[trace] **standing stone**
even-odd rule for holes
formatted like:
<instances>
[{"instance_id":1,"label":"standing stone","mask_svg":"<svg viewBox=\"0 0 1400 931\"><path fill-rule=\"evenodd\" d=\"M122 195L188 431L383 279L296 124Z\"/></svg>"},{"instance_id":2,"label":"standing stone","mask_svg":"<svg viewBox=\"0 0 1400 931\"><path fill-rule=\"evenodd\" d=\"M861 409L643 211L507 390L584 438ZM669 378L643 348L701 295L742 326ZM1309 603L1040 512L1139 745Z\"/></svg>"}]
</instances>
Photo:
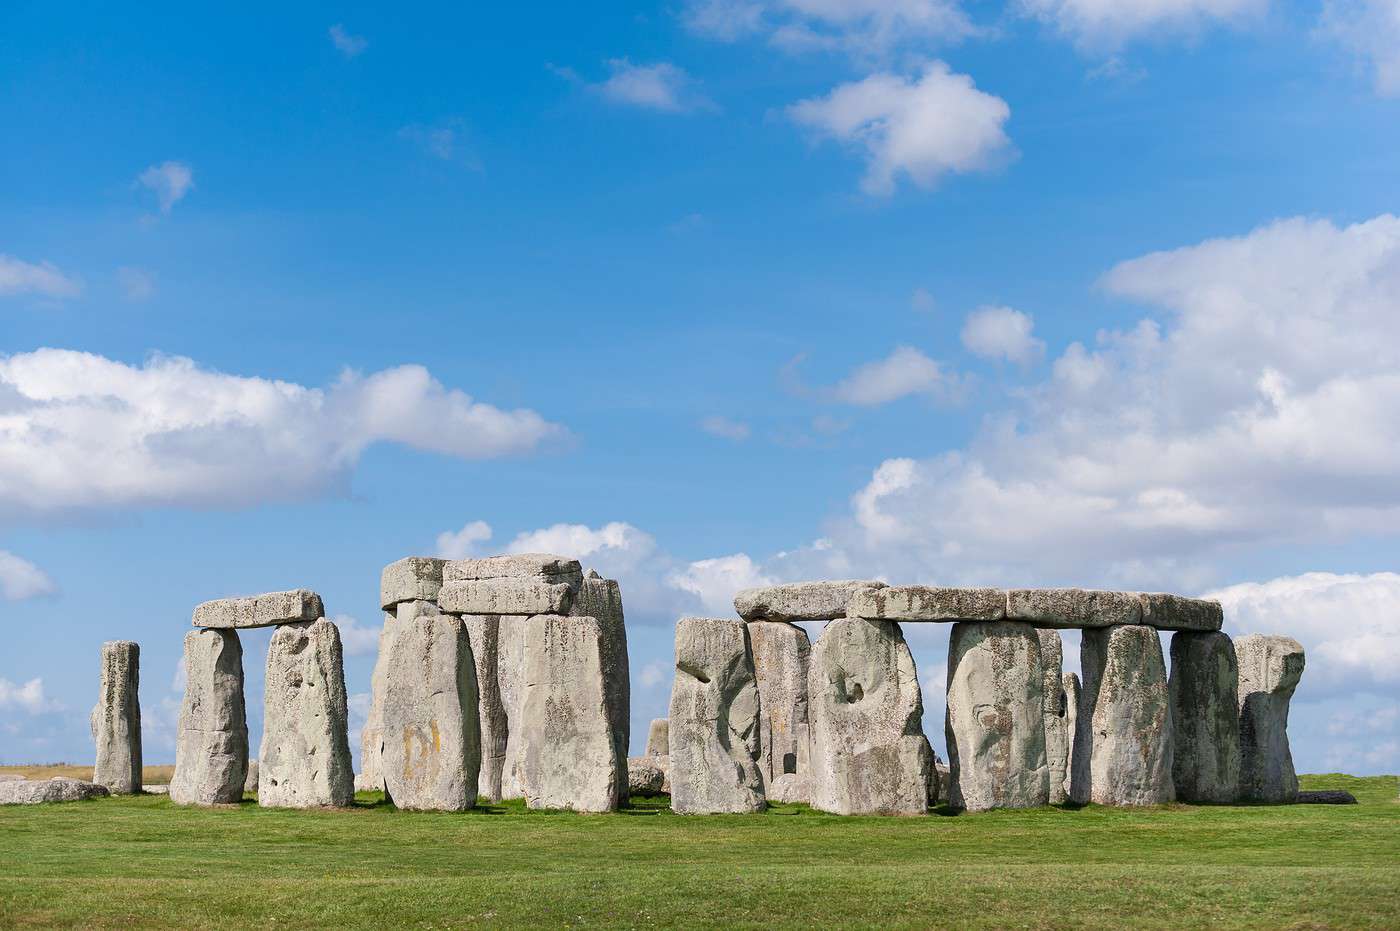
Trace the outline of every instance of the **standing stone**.
<instances>
[{"instance_id":1,"label":"standing stone","mask_svg":"<svg viewBox=\"0 0 1400 931\"><path fill-rule=\"evenodd\" d=\"M592 617L598 621L601 633L606 692L617 758L625 764L630 746L630 676L625 622L620 587L617 581L603 578L591 570L582 580L569 612L571 616ZM619 803L626 803L627 794L625 790ZM624 779L624 791L628 784Z\"/></svg>"},{"instance_id":2,"label":"standing stone","mask_svg":"<svg viewBox=\"0 0 1400 931\"><path fill-rule=\"evenodd\" d=\"M745 813L761 811L767 806L761 769L761 708L748 632L742 620L685 618L677 623L675 644L676 668L669 709L670 781L672 810L680 814Z\"/></svg>"},{"instance_id":3,"label":"standing stone","mask_svg":"<svg viewBox=\"0 0 1400 931\"><path fill-rule=\"evenodd\" d=\"M238 803L242 798L248 760L248 749L241 642L235 630L202 629L187 633L183 642L186 685L178 726L175 771L170 784L170 799L177 804L208 805Z\"/></svg>"},{"instance_id":4,"label":"standing stone","mask_svg":"<svg viewBox=\"0 0 1400 931\"><path fill-rule=\"evenodd\" d=\"M1056 805L1066 803L1070 752L1067 698L1063 683L1063 647L1059 631L1052 629L1038 629L1037 633L1039 640L1043 680L1045 746L1049 777L1049 804Z\"/></svg>"},{"instance_id":5,"label":"standing stone","mask_svg":"<svg viewBox=\"0 0 1400 931\"><path fill-rule=\"evenodd\" d=\"M886 814L913 815L925 814L934 755L921 727L923 707L914 661L897 622L844 617L827 625L812 650L809 679L810 755L810 796L812 808L839 814Z\"/></svg>"},{"instance_id":6,"label":"standing stone","mask_svg":"<svg viewBox=\"0 0 1400 931\"><path fill-rule=\"evenodd\" d=\"M1084 679L1072 766L1071 797L1079 803L1125 806L1164 804L1175 800L1172 776L1173 757L1171 707L1163 657L1157 630L1143 625L1120 625L1084 630L1081 643L1081 668Z\"/></svg>"},{"instance_id":7,"label":"standing stone","mask_svg":"<svg viewBox=\"0 0 1400 931\"><path fill-rule=\"evenodd\" d=\"M524 769L525 744L523 721L523 702L525 691L525 644L529 618L517 616L501 616L498 630L498 647L497 680L503 710L507 719L507 741L503 760L501 793L503 800L526 797Z\"/></svg>"},{"instance_id":8,"label":"standing stone","mask_svg":"<svg viewBox=\"0 0 1400 931\"><path fill-rule=\"evenodd\" d=\"M529 619L525 640L525 692L522 705L522 735L524 742L524 779L528 806L533 809L567 809L584 812L615 811L628 797L628 764L617 735L623 723L615 717L619 703L614 691L620 685L609 649L607 625L594 617L539 615Z\"/></svg>"},{"instance_id":9,"label":"standing stone","mask_svg":"<svg viewBox=\"0 0 1400 931\"><path fill-rule=\"evenodd\" d=\"M1171 668L1169 682L1173 728L1173 779L1177 800L1185 802L1227 804L1235 801L1239 788L1240 764L1239 727L1239 671L1231 638L1220 632L1182 632L1175 633L1171 642Z\"/></svg>"},{"instance_id":10,"label":"standing stone","mask_svg":"<svg viewBox=\"0 0 1400 931\"><path fill-rule=\"evenodd\" d=\"M667 717L658 719L653 719L650 723L646 748L646 755L651 756L669 756L669 734Z\"/></svg>"},{"instance_id":11,"label":"standing stone","mask_svg":"<svg viewBox=\"0 0 1400 931\"><path fill-rule=\"evenodd\" d=\"M1081 698L1081 688L1078 674L1072 672L1064 674L1062 679L1065 701L1066 713L1065 717L1066 723L1067 766L1063 782L1064 799L1069 800L1072 780L1074 750L1076 738L1077 721Z\"/></svg>"},{"instance_id":12,"label":"standing stone","mask_svg":"<svg viewBox=\"0 0 1400 931\"><path fill-rule=\"evenodd\" d=\"M808 801L809 741L808 705L808 678L810 663L810 644L806 631L788 622L754 621L747 626L760 704L760 769L765 779L765 795L768 800L784 802L804 802Z\"/></svg>"},{"instance_id":13,"label":"standing stone","mask_svg":"<svg viewBox=\"0 0 1400 931\"><path fill-rule=\"evenodd\" d=\"M408 602L385 611L383 626L380 633L378 650L371 680L371 704L361 735L361 770L355 780L355 791L383 791L385 787L381 762L383 705L385 693L385 681L389 655L398 614L402 613L406 618L411 611L416 616L417 609L414 602Z\"/></svg>"},{"instance_id":14,"label":"standing stone","mask_svg":"<svg viewBox=\"0 0 1400 931\"><path fill-rule=\"evenodd\" d=\"M1245 801L1288 803L1296 801L1299 789L1286 730L1290 703L1305 666L1303 647L1290 637L1255 635L1244 636L1234 644L1238 658L1240 715L1239 720L1240 770L1239 797Z\"/></svg>"},{"instance_id":15,"label":"standing stone","mask_svg":"<svg viewBox=\"0 0 1400 931\"><path fill-rule=\"evenodd\" d=\"M1050 770L1047 763L1044 686L1040 640L1030 624L1003 621L956 623L951 632L948 652L946 734L950 770L949 803L954 809L979 810L1043 806L1048 802Z\"/></svg>"},{"instance_id":16,"label":"standing stone","mask_svg":"<svg viewBox=\"0 0 1400 931\"><path fill-rule=\"evenodd\" d=\"M478 694L481 766L477 792L493 804L502 799L502 773L506 754L508 722L502 701L497 677L500 617L493 615L463 615L462 620L466 628L475 665Z\"/></svg>"},{"instance_id":17,"label":"standing stone","mask_svg":"<svg viewBox=\"0 0 1400 931\"><path fill-rule=\"evenodd\" d=\"M259 761L250 759L247 768L243 790L245 796L250 794L257 795L259 788Z\"/></svg>"},{"instance_id":18,"label":"standing stone","mask_svg":"<svg viewBox=\"0 0 1400 931\"><path fill-rule=\"evenodd\" d=\"M323 617L313 622L279 626L271 638L266 666L263 737L259 757L258 800L261 807L301 808L350 806L354 797L354 771L348 743L348 715L341 640L337 626Z\"/></svg>"},{"instance_id":19,"label":"standing stone","mask_svg":"<svg viewBox=\"0 0 1400 931\"><path fill-rule=\"evenodd\" d=\"M107 787L113 794L140 794L142 790L142 760L141 719L139 701L139 645L130 641L112 641L103 644L100 696L91 716L91 730L97 748L93 782Z\"/></svg>"},{"instance_id":20,"label":"standing stone","mask_svg":"<svg viewBox=\"0 0 1400 931\"><path fill-rule=\"evenodd\" d=\"M385 673L385 697L382 722L383 733L381 758L387 793L399 809L461 811L471 808L476 802L480 762L480 745L477 686L474 661L466 628L459 618L438 612L430 602L420 602L414 616L397 621Z\"/></svg>"}]
</instances>

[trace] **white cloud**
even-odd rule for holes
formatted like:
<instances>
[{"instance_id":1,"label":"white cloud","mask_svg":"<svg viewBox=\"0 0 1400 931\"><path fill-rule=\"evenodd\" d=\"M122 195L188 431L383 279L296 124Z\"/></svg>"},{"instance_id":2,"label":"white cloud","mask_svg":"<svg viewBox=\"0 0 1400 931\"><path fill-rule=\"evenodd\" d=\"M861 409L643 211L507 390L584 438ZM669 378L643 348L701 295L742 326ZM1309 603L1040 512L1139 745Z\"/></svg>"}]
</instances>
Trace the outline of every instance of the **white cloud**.
<instances>
[{"instance_id":1,"label":"white cloud","mask_svg":"<svg viewBox=\"0 0 1400 931\"><path fill-rule=\"evenodd\" d=\"M343 486L364 449L376 443L392 442L468 460L526 453L564 432L531 410L500 410L440 384L421 366L406 365L366 375L347 371L328 388L310 388L288 382L210 372L186 358L154 356L138 367L90 354L52 348L0 358L0 512L38 513L74 509L155 505L230 506L300 498Z\"/></svg>"},{"instance_id":2,"label":"white cloud","mask_svg":"<svg viewBox=\"0 0 1400 931\"><path fill-rule=\"evenodd\" d=\"M591 86L604 97L614 102L641 108L674 113L713 108L714 104L695 89L695 81L685 70L669 62L660 62L652 64L634 64L625 58L609 60L608 65L612 75L604 81Z\"/></svg>"},{"instance_id":3,"label":"white cloud","mask_svg":"<svg viewBox=\"0 0 1400 931\"><path fill-rule=\"evenodd\" d=\"M1267 9L1269 0L1020 0L1022 11L1049 24L1084 48L1111 49L1138 38L1159 38L1166 34L1194 35L1208 26L1219 23L1239 23L1259 16Z\"/></svg>"},{"instance_id":4,"label":"white cloud","mask_svg":"<svg viewBox=\"0 0 1400 931\"><path fill-rule=\"evenodd\" d=\"M1400 96L1400 3L1395 0L1324 0L1320 29L1322 34L1336 41L1371 69L1376 92L1385 96Z\"/></svg>"},{"instance_id":5,"label":"white cloud","mask_svg":"<svg viewBox=\"0 0 1400 931\"><path fill-rule=\"evenodd\" d=\"M174 205L184 198L194 186L192 169L186 164L178 161L167 161L160 164L149 167L138 176L137 182L155 193L161 213L168 214Z\"/></svg>"},{"instance_id":6,"label":"white cloud","mask_svg":"<svg viewBox=\"0 0 1400 931\"><path fill-rule=\"evenodd\" d=\"M465 145L466 125L462 119L453 117L428 125L415 123L402 127L399 131L399 137L417 146L423 153L441 161L455 163L474 170L481 170L481 162Z\"/></svg>"},{"instance_id":7,"label":"white cloud","mask_svg":"<svg viewBox=\"0 0 1400 931\"><path fill-rule=\"evenodd\" d=\"M747 439L751 434L751 427L746 423L729 419L721 415L711 415L701 419L700 426L703 431L714 436L735 441L741 441Z\"/></svg>"},{"instance_id":8,"label":"white cloud","mask_svg":"<svg viewBox=\"0 0 1400 931\"><path fill-rule=\"evenodd\" d=\"M347 58L353 58L364 52L368 46L368 42L364 37L350 34L342 24L334 24L328 30L328 35L335 48Z\"/></svg>"},{"instance_id":9,"label":"white cloud","mask_svg":"<svg viewBox=\"0 0 1400 931\"><path fill-rule=\"evenodd\" d=\"M725 42L753 36L764 36L770 44L789 52L833 51L848 54L861 60L886 56L901 48L924 48L936 44L957 42L979 32L956 0L691 0L682 18L692 31Z\"/></svg>"},{"instance_id":10,"label":"white cloud","mask_svg":"<svg viewBox=\"0 0 1400 931\"><path fill-rule=\"evenodd\" d=\"M491 539L493 532L489 524L479 519L467 523L460 531L446 531L437 535L435 552L440 557L448 559L464 559L481 554L476 545Z\"/></svg>"},{"instance_id":11,"label":"white cloud","mask_svg":"<svg viewBox=\"0 0 1400 931\"><path fill-rule=\"evenodd\" d=\"M364 626L355 617L339 613L330 619L336 626L340 635L343 652L346 656L364 656L377 654L379 645L380 628L374 625Z\"/></svg>"},{"instance_id":12,"label":"white cloud","mask_svg":"<svg viewBox=\"0 0 1400 931\"><path fill-rule=\"evenodd\" d=\"M604 568L615 570L634 566L652 554L656 548L654 539L648 534L625 522L613 521L595 529L582 524L559 523L549 527L518 534L506 548L507 553L544 552L570 556Z\"/></svg>"},{"instance_id":13,"label":"white cloud","mask_svg":"<svg viewBox=\"0 0 1400 931\"><path fill-rule=\"evenodd\" d=\"M117 273L118 282L126 299L135 302L146 301L155 294L155 279L152 274L140 268L124 266L118 268Z\"/></svg>"},{"instance_id":14,"label":"white cloud","mask_svg":"<svg viewBox=\"0 0 1400 931\"><path fill-rule=\"evenodd\" d=\"M31 562L5 550L0 550L0 596L9 601L18 601L54 593L57 589L51 578Z\"/></svg>"},{"instance_id":15,"label":"white cloud","mask_svg":"<svg viewBox=\"0 0 1400 931\"><path fill-rule=\"evenodd\" d=\"M1000 98L976 89L970 76L952 73L946 64L938 60L926 66L921 76L913 80L889 73L877 73L857 82L840 85L827 96L800 101L787 109L791 119L821 134L864 151L868 167L860 186L867 194L885 196L892 194L901 174L921 188L933 188L947 172L963 173L991 169L1009 156L1010 144L1003 127L1010 114L1009 106Z\"/></svg>"},{"instance_id":16,"label":"white cloud","mask_svg":"<svg viewBox=\"0 0 1400 931\"><path fill-rule=\"evenodd\" d=\"M1045 343L1033 336L1033 320L1029 315L1008 307L987 306L977 309L967 316L961 332L961 341L968 350L979 356L990 359L1002 359L1023 365L1032 363L1044 355Z\"/></svg>"},{"instance_id":17,"label":"white cloud","mask_svg":"<svg viewBox=\"0 0 1400 931\"><path fill-rule=\"evenodd\" d=\"M961 382L955 375L945 372L939 363L929 358L917 349L905 346L896 348L888 357L861 366L830 389L833 399L846 403L863 406L875 406L912 396L921 395L944 401L955 398L960 388Z\"/></svg>"},{"instance_id":18,"label":"white cloud","mask_svg":"<svg viewBox=\"0 0 1400 931\"><path fill-rule=\"evenodd\" d=\"M719 616L733 616L733 596L740 589L771 584L773 580L746 554L738 554L696 561L674 571L668 577L668 582L674 587L694 595L705 610Z\"/></svg>"},{"instance_id":19,"label":"white cloud","mask_svg":"<svg viewBox=\"0 0 1400 931\"><path fill-rule=\"evenodd\" d=\"M30 263L9 255L0 254L0 297L33 294L56 299L75 297L81 292L81 284L75 279L65 275L49 262Z\"/></svg>"},{"instance_id":20,"label":"white cloud","mask_svg":"<svg viewBox=\"0 0 1400 931\"><path fill-rule=\"evenodd\" d=\"M652 688L667 682L667 677L671 670L666 664L658 661L654 661L643 665L639 672L638 681L643 688Z\"/></svg>"},{"instance_id":21,"label":"white cloud","mask_svg":"<svg viewBox=\"0 0 1400 931\"><path fill-rule=\"evenodd\" d=\"M60 706L45 696L42 678L36 677L22 684L17 684L0 677L0 710L14 709L23 711L29 714L38 714L50 711L59 710Z\"/></svg>"},{"instance_id":22,"label":"white cloud","mask_svg":"<svg viewBox=\"0 0 1400 931\"><path fill-rule=\"evenodd\" d=\"M923 287L917 287L911 295L910 302L911 309L921 313L933 313L937 308L937 303L931 292Z\"/></svg>"}]
</instances>

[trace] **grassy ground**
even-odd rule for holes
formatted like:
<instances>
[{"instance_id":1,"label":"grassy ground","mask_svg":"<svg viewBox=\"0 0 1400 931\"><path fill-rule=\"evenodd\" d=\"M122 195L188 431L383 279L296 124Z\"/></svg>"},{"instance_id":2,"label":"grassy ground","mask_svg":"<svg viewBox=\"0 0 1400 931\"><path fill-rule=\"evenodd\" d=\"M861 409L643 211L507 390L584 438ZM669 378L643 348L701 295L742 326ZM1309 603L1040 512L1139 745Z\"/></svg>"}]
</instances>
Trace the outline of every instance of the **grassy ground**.
<instances>
[{"instance_id":1,"label":"grassy ground","mask_svg":"<svg viewBox=\"0 0 1400 931\"><path fill-rule=\"evenodd\" d=\"M0 886L0 927L452 927L518 925L926 926L1051 927L1400 927L1400 808L1395 777L1304 776L1304 788L1348 788L1362 801L1359 806L1171 807L1144 810L1058 809L905 819L841 818L783 805L762 816L676 817L657 800L609 817L533 812L513 803L460 815L401 813L365 794L348 813L263 810L250 802L222 809L181 809L158 795L0 810L0 850L7 865Z\"/></svg>"}]
</instances>

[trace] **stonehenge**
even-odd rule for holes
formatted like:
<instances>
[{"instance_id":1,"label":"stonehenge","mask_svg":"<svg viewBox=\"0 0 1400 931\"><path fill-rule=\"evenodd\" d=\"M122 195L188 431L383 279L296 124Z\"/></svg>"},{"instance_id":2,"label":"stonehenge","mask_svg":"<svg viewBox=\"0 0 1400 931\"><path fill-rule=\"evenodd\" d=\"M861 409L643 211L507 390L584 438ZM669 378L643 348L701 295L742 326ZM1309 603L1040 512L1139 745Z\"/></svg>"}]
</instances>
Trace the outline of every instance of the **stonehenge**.
<instances>
[{"instance_id":1,"label":"stonehenge","mask_svg":"<svg viewBox=\"0 0 1400 931\"><path fill-rule=\"evenodd\" d=\"M185 690L177 730L175 771L170 783L170 799L177 804L198 805L232 804L242 800L248 762L248 747L241 643L235 630L202 629L187 632L184 643Z\"/></svg>"},{"instance_id":2,"label":"stonehenge","mask_svg":"<svg viewBox=\"0 0 1400 931\"><path fill-rule=\"evenodd\" d=\"M502 798L502 776L508 737L506 713L502 701L496 672L499 660L499 635L501 620L499 615L462 615L474 661L478 688L478 717L481 761L477 792L489 802L499 802Z\"/></svg>"},{"instance_id":3,"label":"stonehenge","mask_svg":"<svg viewBox=\"0 0 1400 931\"><path fill-rule=\"evenodd\" d=\"M650 722L646 747L646 756L669 756L669 720L666 718L654 719Z\"/></svg>"},{"instance_id":4,"label":"stonehenge","mask_svg":"<svg viewBox=\"0 0 1400 931\"><path fill-rule=\"evenodd\" d=\"M841 581L819 581L741 590L734 598L735 611L746 621L815 621L834 620L846 616L848 604L854 596L867 590L885 588L884 583L875 581L845 580Z\"/></svg>"},{"instance_id":5,"label":"stonehenge","mask_svg":"<svg viewBox=\"0 0 1400 931\"><path fill-rule=\"evenodd\" d=\"M54 777L45 780L11 779L0 781L0 805L37 804L78 801L87 799L105 797L111 794L105 785L62 777Z\"/></svg>"},{"instance_id":6,"label":"stonehenge","mask_svg":"<svg viewBox=\"0 0 1400 931\"><path fill-rule=\"evenodd\" d=\"M1066 767L1064 775L1063 786L1064 799L1069 800L1072 769L1073 749L1075 745L1077 721L1081 695L1080 679L1077 673L1072 672L1063 674L1062 684L1064 697L1065 719Z\"/></svg>"},{"instance_id":7,"label":"stonehenge","mask_svg":"<svg viewBox=\"0 0 1400 931\"><path fill-rule=\"evenodd\" d=\"M1174 634L1170 646L1171 670L1168 684L1173 728L1173 780L1177 801L1198 803L1229 804L1238 798L1240 771L1239 714L1239 672L1234 645L1225 633L1180 631Z\"/></svg>"},{"instance_id":8,"label":"stonehenge","mask_svg":"<svg viewBox=\"0 0 1400 931\"><path fill-rule=\"evenodd\" d=\"M1239 675L1239 738L1240 758L1239 799L1252 802L1289 803L1297 800L1298 785L1286 731L1290 701L1305 667L1305 652L1297 641L1287 637L1252 634L1235 641Z\"/></svg>"},{"instance_id":9,"label":"stonehenge","mask_svg":"<svg viewBox=\"0 0 1400 931\"><path fill-rule=\"evenodd\" d=\"M325 614L320 596L314 592L300 589L291 591L277 592L248 597L223 599L202 603L195 608L191 626L206 629L237 629L256 628L316 620Z\"/></svg>"},{"instance_id":10,"label":"stonehenge","mask_svg":"<svg viewBox=\"0 0 1400 931\"><path fill-rule=\"evenodd\" d=\"M1048 804L1063 804L1068 798L1068 772L1071 747L1069 729L1070 714L1063 673L1063 647L1060 633L1053 629L1037 629L1040 649L1043 689L1046 760L1049 773Z\"/></svg>"},{"instance_id":11,"label":"stonehenge","mask_svg":"<svg viewBox=\"0 0 1400 931\"><path fill-rule=\"evenodd\" d=\"M782 802L805 802L808 798L809 747L808 705L808 677L810 662L810 646L807 632L791 623L770 621L752 621L747 627L760 706L760 770L765 780L767 799Z\"/></svg>"},{"instance_id":12,"label":"stonehenge","mask_svg":"<svg viewBox=\"0 0 1400 931\"><path fill-rule=\"evenodd\" d=\"M96 760L92 782L105 787L114 794L140 794L142 790L142 763L141 718L139 699L139 646L133 641L114 641L103 643L100 698L91 715L91 729L96 748Z\"/></svg>"}]
</instances>

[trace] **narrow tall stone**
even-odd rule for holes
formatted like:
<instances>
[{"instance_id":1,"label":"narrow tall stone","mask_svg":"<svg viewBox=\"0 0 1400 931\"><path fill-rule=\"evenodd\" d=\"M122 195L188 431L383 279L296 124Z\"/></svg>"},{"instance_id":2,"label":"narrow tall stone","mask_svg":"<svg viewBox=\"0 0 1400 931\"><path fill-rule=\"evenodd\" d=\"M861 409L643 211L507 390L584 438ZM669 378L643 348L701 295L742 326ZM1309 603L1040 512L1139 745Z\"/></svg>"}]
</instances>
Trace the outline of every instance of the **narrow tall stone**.
<instances>
[{"instance_id":1,"label":"narrow tall stone","mask_svg":"<svg viewBox=\"0 0 1400 931\"><path fill-rule=\"evenodd\" d=\"M646 755L656 757L669 756L669 723L667 718L654 719L650 722L646 747Z\"/></svg>"},{"instance_id":2,"label":"narrow tall stone","mask_svg":"<svg viewBox=\"0 0 1400 931\"><path fill-rule=\"evenodd\" d=\"M481 764L478 785L478 793L492 803L502 800L502 776L508 737L508 724L497 677L499 654L499 636L501 617L493 615L463 615L462 620L466 628L477 674Z\"/></svg>"},{"instance_id":3,"label":"narrow tall stone","mask_svg":"<svg viewBox=\"0 0 1400 931\"><path fill-rule=\"evenodd\" d=\"M767 806L759 760L761 756L761 707L748 633L744 622L730 619L684 618L677 623L675 645L676 669L669 708L670 777L672 809L680 814L741 813L761 811Z\"/></svg>"},{"instance_id":4,"label":"narrow tall stone","mask_svg":"<svg viewBox=\"0 0 1400 931\"><path fill-rule=\"evenodd\" d=\"M1302 646L1290 637L1255 635L1243 637L1235 643L1239 672L1240 800L1288 804L1297 800L1298 788L1287 732L1287 724L1290 702L1305 667L1305 655Z\"/></svg>"},{"instance_id":5,"label":"narrow tall stone","mask_svg":"<svg viewBox=\"0 0 1400 931\"><path fill-rule=\"evenodd\" d=\"M140 794L142 790L142 752L139 695L139 645L131 641L111 641L103 644L100 692L99 699L91 714L91 729L96 748L93 782L107 787L112 794Z\"/></svg>"},{"instance_id":6,"label":"narrow tall stone","mask_svg":"<svg viewBox=\"0 0 1400 931\"><path fill-rule=\"evenodd\" d=\"M1063 682L1063 647L1060 633L1053 629L1038 629L1037 634L1039 639L1043 677L1044 721L1046 756L1049 774L1048 804L1062 804L1069 798L1067 789L1070 755L1070 740L1068 732L1068 711L1067 698Z\"/></svg>"},{"instance_id":7,"label":"narrow tall stone","mask_svg":"<svg viewBox=\"0 0 1400 931\"><path fill-rule=\"evenodd\" d=\"M354 797L354 771L348 743L348 719L341 639L336 625L323 617L313 622L279 626L270 640L266 669L264 711L264 730L259 757L258 802L261 807L301 808L350 806Z\"/></svg>"},{"instance_id":8,"label":"narrow tall stone","mask_svg":"<svg viewBox=\"0 0 1400 931\"><path fill-rule=\"evenodd\" d=\"M371 680L371 704L361 735L361 769L355 780L355 790L360 791L383 791L385 787L381 763L383 711L386 671L398 613L417 612L410 602L385 610L384 623L380 633L378 650Z\"/></svg>"},{"instance_id":9,"label":"narrow tall stone","mask_svg":"<svg viewBox=\"0 0 1400 931\"><path fill-rule=\"evenodd\" d=\"M1234 647L1229 637L1221 632L1175 632L1171 642L1171 667L1169 683L1173 728L1173 781L1178 801L1223 804L1234 802L1239 792L1240 760L1239 733L1239 672Z\"/></svg>"},{"instance_id":10,"label":"narrow tall stone","mask_svg":"<svg viewBox=\"0 0 1400 931\"><path fill-rule=\"evenodd\" d=\"M1066 723L1067 765L1063 783L1064 797L1069 800L1072 781L1074 751L1076 739L1077 722L1081 699L1081 688L1078 674L1072 672L1064 674L1062 681L1065 699Z\"/></svg>"},{"instance_id":11,"label":"narrow tall stone","mask_svg":"<svg viewBox=\"0 0 1400 931\"><path fill-rule=\"evenodd\" d=\"M248 761L248 745L241 643L234 629L204 629L187 632L183 643L186 685L178 726L175 771L170 784L170 799L177 804L207 805L236 803L242 799Z\"/></svg>"},{"instance_id":12,"label":"narrow tall stone","mask_svg":"<svg viewBox=\"0 0 1400 931\"><path fill-rule=\"evenodd\" d=\"M1082 696L1073 757L1071 796L1075 802L1122 806L1163 804L1174 801L1171 705L1163 656L1156 629L1140 625L1117 625L1083 631L1081 645Z\"/></svg>"},{"instance_id":13,"label":"narrow tall stone","mask_svg":"<svg viewBox=\"0 0 1400 931\"><path fill-rule=\"evenodd\" d=\"M502 616L498 628L498 647L497 680L503 710L507 719L507 741L503 760L501 792L503 799L526 798L524 766L525 746L523 720L523 702L525 691L525 642L529 618L517 616Z\"/></svg>"},{"instance_id":14,"label":"narrow tall stone","mask_svg":"<svg viewBox=\"0 0 1400 931\"><path fill-rule=\"evenodd\" d=\"M924 814L927 810L933 755L921 724L923 705L914 661L897 622L844 617L829 624L813 647L809 675L810 753L810 795L813 808L839 814Z\"/></svg>"},{"instance_id":15,"label":"narrow tall stone","mask_svg":"<svg viewBox=\"0 0 1400 931\"><path fill-rule=\"evenodd\" d=\"M590 569L582 581L568 611L571 616L592 617L598 621L602 637L603 663L607 678L605 684L615 753L625 768L630 746L630 675L625 621L620 587L617 581L603 578ZM626 802L630 783L624 778L620 805Z\"/></svg>"},{"instance_id":16,"label":"narrow tall stone","mask_svg":"<svg viewBox=\"0 0 1400 931\"><path fill-rule=\"evenodd\" d=\"M946 734L950 771L949 804L954 808L976 811L998 808L1042 807L1049 800L1049 770L1046 755L1045 701L1040 639L1030 624L1004 621L955 623L951 633L948 652Z\"/></svg>"},{"instance_id":17,"label":"narrow tall stone","mask_svg":"<svg viewBox=\"0 0 1400 931\"><path fill-rule=\"evenodd\" d=\"M755 620L747 625L762 713L760 723L760 767L765 779L765 793L768 800L784 802L807 802L809 795L808 781L809 761L808 678L810 663L810 643L806 631L790 623Z\"/></svg>"}]
</instances>

